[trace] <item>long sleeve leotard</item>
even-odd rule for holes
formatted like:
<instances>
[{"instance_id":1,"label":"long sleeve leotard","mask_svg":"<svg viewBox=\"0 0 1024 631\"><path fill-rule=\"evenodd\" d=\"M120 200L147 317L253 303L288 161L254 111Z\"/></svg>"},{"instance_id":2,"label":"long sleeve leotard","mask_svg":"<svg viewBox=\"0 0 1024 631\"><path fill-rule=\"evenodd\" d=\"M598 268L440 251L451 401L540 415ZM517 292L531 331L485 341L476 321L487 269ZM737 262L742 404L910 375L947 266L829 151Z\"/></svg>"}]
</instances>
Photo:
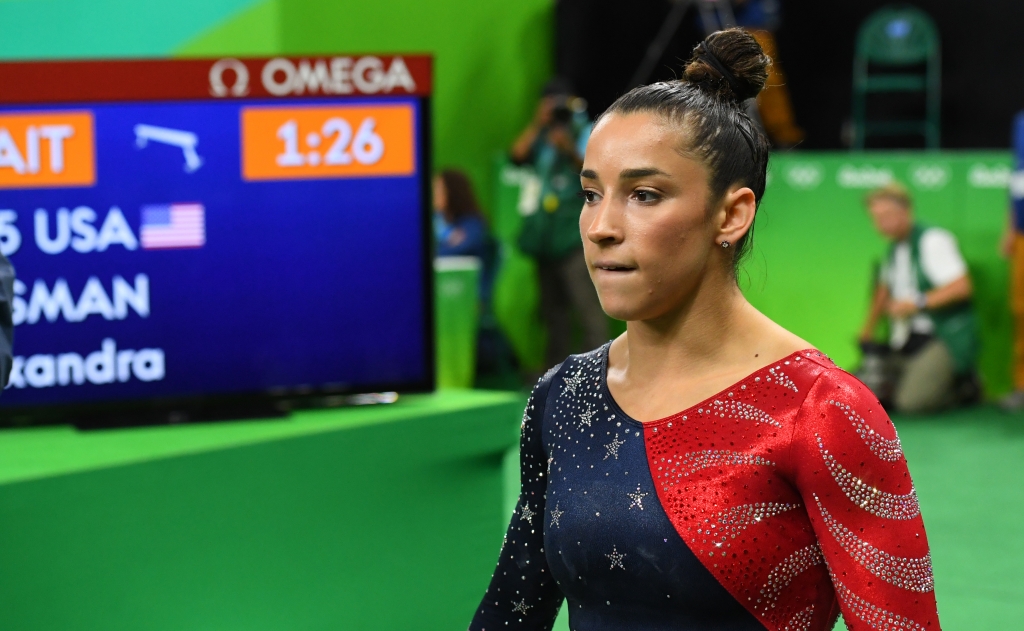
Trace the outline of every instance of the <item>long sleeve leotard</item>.
<instances>
[{"instance_id":1,"label":"long sleeve leotard","mask_svg":"<svg viewBox=\"0 0 1024 631\"><path fill-rule=\"evenodd\" d=\"M521 429L521 493L493 578L470 626L470 631L509 629L549 630L565 598L573 631L645 630L826 631L841 613L849 630L939 631L930 556L917 498L894 427L871 392L817 351L797 352L751 375L700 404L657 422L639 423L618 409L606 386L607 347L569 359L540 380L529 401Z\"/></svg>"}]
</instances>

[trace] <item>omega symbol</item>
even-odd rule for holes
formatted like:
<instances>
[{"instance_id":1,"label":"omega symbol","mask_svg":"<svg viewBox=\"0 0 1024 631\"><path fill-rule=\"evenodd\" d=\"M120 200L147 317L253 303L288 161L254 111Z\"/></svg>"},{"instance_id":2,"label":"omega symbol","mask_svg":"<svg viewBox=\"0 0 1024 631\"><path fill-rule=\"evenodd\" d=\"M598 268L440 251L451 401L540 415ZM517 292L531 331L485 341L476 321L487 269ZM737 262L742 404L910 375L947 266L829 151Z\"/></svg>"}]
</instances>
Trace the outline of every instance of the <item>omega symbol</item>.
<instances>
[{"instance_id":1,"label":"omega symbol","mask_svg":"<svg viewBox=\"0 0 1024 631\"><path fill-rule=\"evenodd\" d=\"M249 73L247 68L240 60L232 58L225 58L219 60L212 65L209 72L210 93L216 97L222 98L228 96L229 92L231 96L240 97L248 94ZM235 74L234 84L229 88L224 84L224 73L229 70Z\"/></svg>"}]
</instances>

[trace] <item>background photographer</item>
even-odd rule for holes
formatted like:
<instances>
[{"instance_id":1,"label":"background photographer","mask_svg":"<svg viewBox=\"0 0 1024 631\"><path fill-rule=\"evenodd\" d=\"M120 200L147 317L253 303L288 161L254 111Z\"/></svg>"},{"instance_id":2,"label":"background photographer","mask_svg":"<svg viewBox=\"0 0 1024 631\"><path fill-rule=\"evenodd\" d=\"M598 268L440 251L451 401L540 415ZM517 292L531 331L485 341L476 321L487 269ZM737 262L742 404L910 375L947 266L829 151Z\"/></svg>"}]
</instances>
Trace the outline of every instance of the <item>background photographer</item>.
<instances>
[{"instance_id":1,"label":"background photographer","mask_svg":"<svg viewBox=\"0 0 1024 631\"><path fill-rule=\"evenodd\" d=\"M572 94L572 90L565 80L555 79L547 84L533 120L519 136L511 148L512 159L518 164L532 164L540 181L537 211L524 218L518 244L522 251L536 260L541 294L541 314L548 331L546 366L555 365L571 353L571 318L574 311L583 331L582 348L597 348L608 339L608 323L590 278L580 239L579 216L581 207L579 173L592 126L586 114L586 102Z\"/></svg>"},{"instance_id":2,"label":"background photographer","mask_svg":"<svg viewBox=\"0 0 1024 631\"><path fill-rule=\"evenodd\" d=\"M893 183L872 191L865 200L876 230L892 243L860 338L865 354L884 354L887 366L884 380L864 379L879 398L899 412L912 413L935 411L976 400L980 393L975 373L978 343L972 299L973 290L966 263L952 234L943 228L925 226L914 221L912 200L904 187ZM875 329L882 317L888 317L890 334L888 348L873 343Z\"/></svg>"}]
</instances>

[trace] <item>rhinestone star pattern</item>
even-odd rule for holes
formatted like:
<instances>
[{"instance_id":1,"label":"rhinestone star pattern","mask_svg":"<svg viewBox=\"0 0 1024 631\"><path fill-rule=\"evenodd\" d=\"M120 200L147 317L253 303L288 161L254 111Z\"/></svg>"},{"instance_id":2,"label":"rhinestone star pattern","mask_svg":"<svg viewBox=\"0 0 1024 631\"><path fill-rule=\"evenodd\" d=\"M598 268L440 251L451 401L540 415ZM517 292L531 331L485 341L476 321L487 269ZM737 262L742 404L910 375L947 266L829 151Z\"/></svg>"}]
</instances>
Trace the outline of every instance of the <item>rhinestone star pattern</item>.
<instances>
[{"instance_id":1,"label":"rhinestone star pattern","mask_svg":"<svg viewBox=\"0 0 1024 631\"><path fill-rule=\"evenodd\" d=\"M703 401L667 418L641 423L620 410L607 387L607 347L571 357L541 380L531 397L521 427L521 492L492 580L469 631L493 631L504 628L547 628L568 597L571 627L577 631L603 631L609 621L629 619L636 628L661 628L668 615L678 628L702 628L708 621L733 620L738 605L751 617L744 628L778 631L826 631L837 607L853 626L891 631L939 631L927 543L905 457L884 411L866 388L816 351L803 351L778 360Z\"/></svg>"},{"instance_id":2,"label":"rhinestone star pattern","mask_svg":"<svg viewBox=\"0 0 1024 631\"><path fill-rule=\"evenodd\" d=\"M544 516L547 512L545 497L549 456L544 452L540 428L545 415L545 402L549 393L556 394L551 382L557 378L557 371L549 371L535 387L527 403L520 430L520 496L502 544L498 565L492 577L492 583L481 602L470 628L476 631L486 628L493 629L499 626L483 620L501 619L501 627L507 622L521 624L525 618L542 620L546 618L554 619L560 603L554 600L558 588L543 562L543 548Z\"/></svg>"},{"instance_id":3,"label":"rhinestone star pattern","mask_svg":"<svg viewBox=\"0 0 1024 631\"><path fill-rule=\"evenodd\" d=\"M822 438L816 434L817 443L827 468L836 482L850 500L856 505L874 515L885 519L902 520L912 519L920 515L920 508L916 493L912 487L908 494L896 494L884 492L855 476L844 468L824 446Z\"/></svg>"},{"instance_id":4,"label":"rhinestone star pattern","mask_svg":"<svg viewBox=\"0 0 1024 631\"><path fill-rule=\"evenodd\" d=\"M513 612L521 613L525 615L528 613L528 609L532 608L534 606L526 604L525 599L521 599L518 603L513 602Z\"/></svg>"},{"instance_id":5,"label":"rhinestone star pattern","mask_svg":"<svg viewBox=\"0 0 1024 631\"><path fill-rule=\"evenodd\" d=\"M618 552L616 546L613 546L613 552L604 555L611 561L610 569L620 568L624 570L623 560L628 555Z\"/></svg>"},{"instance_id":6,"label":"rhinestone star pattern","mask_svg":"<svg viewBox=\"0 0 1024 631\"><path fill-rule=\"evenodd\" d=\"M851 406L831 399L829 403L839 408L854 426L857 433L868 447L870 451L882 460L888 462L896 462L904 456L899 438L889 439L884 438L869 426L862 417L853 410Z\"/></svg>"},{"instance_id":7,"label":"rhinestone star pattern","mask_svg":"<svg viewBox=\"0 0 1024 631\"><path fill-rule=\"evenodd\" d=\"M581 367L572 375L563 377L564 384L562 392L563 398L568 393L575 395L577 390L585 381L585 377L583 373L583 367Z\"/></svg>"},{"instance_id":8,"label":"rhinestone star pattern","mask_svg":"<svg viewBox=\"0 0 1024 631\"><path fill-rule=\"evenodd\" d=\"M551 512L551 521L552 525L556 527L560 527L560 519L564 512L559 509L557 502L555 508Z\"/></svg>"},{"instance_id":9,"label":"rhinestone star pattern","mask_svg":"<svg viewBox=\"0 0 1024 631\"><path fill-rule=\"evenodd\" d=\"M521 509L520 514L521 519L526 521L532 525L532 520L536 513L529 508L529 503L525 503Z\"/></svg>"},{"instance_id":10,"label":"rhinestone star pattern","mask_svg":"<svg viewBox=\"0 0 1024 631\"><path fill-rule=\"evenodd\" d=\"M636 507L642 510L644 509L642 501L643 501L643 498L650 494L641 492L641 488L638 484L636 492L627 493L627 496L631 498L631 502L629 506L629 509Z\"/></svg>"},{"instance_id":11,"label":"rhinestone star pattern","mask_svg":"<svg viewBox=\"0 0 1024 631\"><path fill-rule=\"evenodd\" d=\"M578 418L581 426L586 425L584 426L590 427L592 423L593 417L597 414L597 410L591 407L592 406L588 403L585 410L580 413Z\"/></svg>"},{"instance_id":12,"label":"rhinestone star pattern","mask_svg":"<svg viewBox=\"0 0 1024 631\"><path fill-rule=\"evenodd\" d=\"M934 578L930 554L920 558L897 557L869 544L836 520L822 504L816 494L814 498L826 526L841 547L870 572L885 581L898 587L921 593L931 592L934 588Z\"/></svg>"},{"instance_id":13,"label":"rhinestone star pattern","mask_svg":"<svg viewBox=\"0 0 1024 631\"><path fill-rule=\"evenodd\" d=\"M610 456L617 460L620 447L625 444L625 440L619 440L618 433L616 433L612 441L604 446L607 452L603 459L607 460Z\"/></svg>"}]
</instances>

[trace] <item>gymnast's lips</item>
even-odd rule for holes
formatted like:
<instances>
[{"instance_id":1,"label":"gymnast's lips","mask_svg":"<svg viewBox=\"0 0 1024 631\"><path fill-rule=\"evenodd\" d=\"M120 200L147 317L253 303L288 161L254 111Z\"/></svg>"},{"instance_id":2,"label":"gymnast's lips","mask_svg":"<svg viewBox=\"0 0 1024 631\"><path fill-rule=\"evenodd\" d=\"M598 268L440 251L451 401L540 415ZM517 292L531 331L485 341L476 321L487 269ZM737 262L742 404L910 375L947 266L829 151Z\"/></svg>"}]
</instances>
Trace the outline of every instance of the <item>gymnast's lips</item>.
<instances>
[{"instance_id":1,"label":"gymnast's lips","mask_svg":"<svg viewBox=\"0 0 1024 631\"><path fill-rule=\"evenodd\" d=\"M598 273L621 274L636 271L637 267L634 265L611 261L598 261L591 264L597 274Z\"/></svg>"}]
</instances>

